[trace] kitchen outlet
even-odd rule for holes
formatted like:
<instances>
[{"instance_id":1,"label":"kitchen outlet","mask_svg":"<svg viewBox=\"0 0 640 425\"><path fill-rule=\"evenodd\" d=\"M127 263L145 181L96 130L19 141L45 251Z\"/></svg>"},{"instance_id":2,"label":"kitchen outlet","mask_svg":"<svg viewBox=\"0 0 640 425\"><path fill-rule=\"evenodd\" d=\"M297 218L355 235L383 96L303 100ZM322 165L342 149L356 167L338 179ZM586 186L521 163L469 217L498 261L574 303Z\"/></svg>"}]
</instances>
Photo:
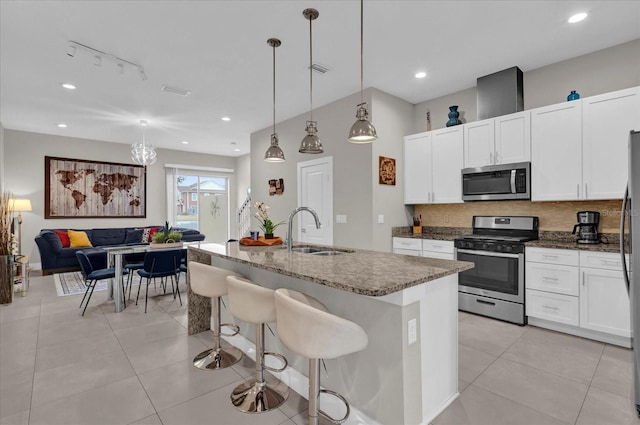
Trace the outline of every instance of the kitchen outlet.
<instances>
[{"instance_id":1,"label":"kitchen outlet","mask_svg":"<svg viewBox=\"0 0 640 425\"><path fill-rule=\"evenodd\" d=\"M410 345L416 342L417 340L417 323L415 318L408 321L408 344Z\"/></svg>"},{"instance_id":2,"label":"kitchen outlet","mask_svg":"<svg viewBox=\"0 0 640 425\"><path fill-rule=\"evenodd\" d=\"M378 222L379 224L383 224L384 222L384 215L380 214L379 216L378 214Z\"/></svg>"},{"instance_id":3,"label":"kitchen outlet","mask_svg":"<svg viewBox=\"0 0 640 425\"><path fill-rule=\"evenodd\" d=\"M347 215L336 215L336 223L342 224L347 223Z\"/></svg>"}]
</instances>

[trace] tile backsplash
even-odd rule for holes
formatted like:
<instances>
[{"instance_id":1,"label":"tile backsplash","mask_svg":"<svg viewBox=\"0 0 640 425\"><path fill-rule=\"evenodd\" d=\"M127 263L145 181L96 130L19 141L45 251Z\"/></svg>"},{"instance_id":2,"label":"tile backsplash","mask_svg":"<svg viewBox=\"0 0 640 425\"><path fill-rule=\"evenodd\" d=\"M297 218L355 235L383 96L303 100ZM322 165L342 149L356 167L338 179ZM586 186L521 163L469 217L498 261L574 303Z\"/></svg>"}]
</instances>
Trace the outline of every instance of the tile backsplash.
<instances>
[{"instance_id":1,"label":"tile backsplash","mask_svg":"<svg viewBox=\"0 0 640 425\"><path fill-rule=\"evenodd\" d=\"M415 205L414 215L422 215L423 226L444 227L463 227L470 228L473 215L523 215L538 216L540 220L540 231L571 231L576 221L576 212L581 211L600 211L600 222L599 231L605 233L618 233L622 200L604 200L602 201L543 202L519 201L500 201L472 202L453 204Z\"/></svg>"}]
</instances>

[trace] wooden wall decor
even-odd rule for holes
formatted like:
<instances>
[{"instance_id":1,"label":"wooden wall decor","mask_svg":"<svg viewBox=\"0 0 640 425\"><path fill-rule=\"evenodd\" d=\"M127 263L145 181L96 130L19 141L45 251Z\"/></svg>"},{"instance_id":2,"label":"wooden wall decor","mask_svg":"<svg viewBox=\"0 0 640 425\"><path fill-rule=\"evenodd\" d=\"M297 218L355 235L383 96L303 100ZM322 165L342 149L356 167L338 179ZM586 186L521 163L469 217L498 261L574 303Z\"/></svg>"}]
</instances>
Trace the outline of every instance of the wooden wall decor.
<instances>
[{"instance_id":1,"label":"wooden wall decor","mask_svg":"<svg viewBox=\"0 0 640 425\"><path fill-rule=\"evenodd\" d=\"M146 167L138 165L53 157L45 156L45 218L114 218L118 217L127 218L146 218Z\"/></svg>"},{"instance_id":2,"label":"wooden wall decor","mask_svg":"<svg viewBox=\"0 0 640 425\"><path fill-rule=\"evenodd\" d=\"M280 179L272 179L268 181L269 187L269 194L270 196L277 195L281 195L284 191L284 182L283 178L278 178Z\"/></svg>"},{"instance_id":3,"label":"wooden wall decor","mask_svg":"<svg viewBox=\"0 0 640 425\"><path fill-rule=\"evenodd\" d=\"M379 184L386 185L396 185L396 159L380 156L379 159Z\"/></svg>"}]
</instances>

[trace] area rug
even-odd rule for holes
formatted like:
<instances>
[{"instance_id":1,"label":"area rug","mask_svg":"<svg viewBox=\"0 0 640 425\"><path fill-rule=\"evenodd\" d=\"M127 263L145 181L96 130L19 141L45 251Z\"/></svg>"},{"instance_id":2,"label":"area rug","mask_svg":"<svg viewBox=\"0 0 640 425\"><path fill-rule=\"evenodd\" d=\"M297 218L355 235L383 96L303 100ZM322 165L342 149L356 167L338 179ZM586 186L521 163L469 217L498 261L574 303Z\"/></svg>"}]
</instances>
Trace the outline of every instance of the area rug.
<instances>
[{"instance_id":1,"label":"area rug","mask_svg":"<svg viewBox=\"0 0 640 425\"><path fill-rule=\"evenodd\" d=\"M84 294L87 288L82 275L80 271L74 272L58 273L53 275L57 293L59 297L81 294ZM102 280L97 282L94 292L107 290L108 286L109 280ZM186 275L181 272L179 283L184 285L186 282ZM137 286L139 279L137 275L134 278L133 286Z\"/></svg>"}]
</instances>

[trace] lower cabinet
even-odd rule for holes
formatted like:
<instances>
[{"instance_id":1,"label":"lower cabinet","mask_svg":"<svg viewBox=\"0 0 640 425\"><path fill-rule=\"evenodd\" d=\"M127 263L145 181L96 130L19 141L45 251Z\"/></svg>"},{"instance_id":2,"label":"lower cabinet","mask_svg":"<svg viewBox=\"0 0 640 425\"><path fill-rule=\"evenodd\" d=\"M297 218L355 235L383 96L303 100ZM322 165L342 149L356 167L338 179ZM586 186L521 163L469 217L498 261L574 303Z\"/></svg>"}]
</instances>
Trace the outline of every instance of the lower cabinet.
<instances>
[{"instance_id":1,"label":"lower cabinet","mask_svg":"<svg viewBox=\"0 0 640 425\"><path fill-rule=\"evenodd\" d=\"M619 254L588 251L548 249L544 248L526 248L526 313L531 324L602 341L629 347L631 333L630 304L621 270L621 262Z\"/></svg>"},{"instance_id":2,"label":"lower cabinet","mask_svg":"<svg viewBox=\"0 0 640 425\"><path fill-rule=\"evenodd\" d=\"M418 238L409 238L393 237L393 253L399 254L437 258L441 259L454 260L454 246L453 241L424 239Z\"/></svg>"},{"instance_id":3,"label":"lower cabinet","mask_svg":"<svg viewBox=\"0 0 640 425\"><path fill-rule=\"evenodd\" d=\"M393 253L396 254L410 255L417 256L421 256L422 252L422 240L418 238L405 238L393 237Z\"/></svg>"}]
</instances>

